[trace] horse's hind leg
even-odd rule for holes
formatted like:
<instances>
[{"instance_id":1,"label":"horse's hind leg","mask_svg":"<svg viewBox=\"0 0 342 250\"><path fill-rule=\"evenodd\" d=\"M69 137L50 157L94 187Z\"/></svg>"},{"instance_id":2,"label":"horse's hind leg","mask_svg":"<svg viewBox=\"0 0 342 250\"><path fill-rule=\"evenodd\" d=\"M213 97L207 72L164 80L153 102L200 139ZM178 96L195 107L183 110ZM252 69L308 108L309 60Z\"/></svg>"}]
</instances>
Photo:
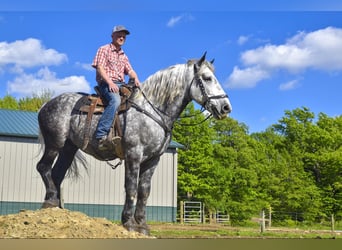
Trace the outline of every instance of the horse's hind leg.
<instances>
[{"instance_id":1,"label":"horse's hind leg","mask_svg":"<svg viewBox=\"0 0 342 250\"><path fill-rule=\"evenodd\" d=\"M46 146L44 153L41 159L37 165L37 169L41 176L43 180L46 189L46 193L44 202L41 208L56 207L60 207L60 186L64 178L65 174L67 170L70 166L73 160L74 156L78 149L77 147L68 140L65 143L64 147L60 150L53 149ZM57 155L59 156L52 170L52 165Z\"/></svg>"},{"instance_id":2,"label":"horse's hind leg","mask_svg":"<svg viewBox=\"0 0 342 250\"><path fill-rule=\"evenodd\" d=\"M44 208L51 207L55 207L59 206L59 202L57 198L57 190L51 176L52 170L51 172L53 162L58 154L58 150L50 148L46 145L44 153L41 159L38 163L36 167L41 176L46 189L46 191L45 200L42 206Z\"/></svg>"},{"instance_id":3,"label":"horse's hind leg","mask_svg":"<svg viewBox=\"0 0 342 250\"><path fill-rule=\"evenodd\" d=\"M58 158L52 170L52 179L55 185L57 192L57 200L59 201L59 205L61 208L60 193L60 187L63 180L67 171L71 165L73 161L75 155L78 149L70 140L66 140L64 147L60 150Z\"/></svg>"}]
</instances>

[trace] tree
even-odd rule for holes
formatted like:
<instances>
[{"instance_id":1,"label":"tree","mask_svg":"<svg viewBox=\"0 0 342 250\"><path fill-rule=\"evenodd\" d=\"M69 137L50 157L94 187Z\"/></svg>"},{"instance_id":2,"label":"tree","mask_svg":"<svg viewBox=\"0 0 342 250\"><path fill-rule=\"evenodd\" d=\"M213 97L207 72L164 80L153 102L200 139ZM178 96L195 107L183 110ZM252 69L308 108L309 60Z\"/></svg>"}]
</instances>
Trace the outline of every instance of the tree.
<instances>
[{"instance_id":1,"label":"tree","mask_svg":"<svg viewBox=\"0 0 342 250\"><path fill-rule=\"evenodd\" d=\"M293 166L296 170L298 175L302 177L303 183L299 188L300 192L297 192L298 196L298 207L302 212L311 217L306 219L321 219L322 213L326 213L327 209L322 210L322 204L327 200L325 195L322 195L323 186L328 186L330 190L331 186L326 184L322 186L322 180L325 179L325 183L331 184L336 182L336 178L327 178L328 174L323 175L324 171L329 169L328 173L333 172L338 176L338 170L342 163L337 160L339 155L336 151L341 145L341 135L338 131L338 126L335 128L331 127L332 122L323 114L318 115L320 120L317 124L313 123L315 116L308 108L304 108L291 111L286 111L285 116L281 119L279 124L274 125L275 130L284 136L285 142L284 147L288 153L288 161L292 163L295 158L296 162ZM295 203L291 202L293 209ZM328 204L332 204L330 198ZM335 160L331 161L333 155ZM335 141L339 141L336 146ZM328 125L324 128L323 124ZM332 134L329 130L334 131ZM340 179L336 183L340 183Z\"/></svg>"},{"instance_id":2,"label":"tree","mask_svg":"<svg viewBox=\"0 0 342 250\"><path fill-rule=\"evenodd\" d=\"M17 100L13 97L9 95L5 95L7 96L4 96L4 98L0 99L0 108L5 109L17 110L19 109Z\"/></svg>"},{"instance_id":3,"label":"tree","mask_svg":"<svg viewBox=\"0 0 342 250\"><path fill-rule=\"evenodd\" d=\"M310 137L308 140L309 147L305 154L304 160L306 169L312 173L315 179L317 186L322 190L322 198L324 205L324 210L327 217L333 216L342 216L342 116L331 118L321 112L318 117L317 125L309 131Z\"/></svg>"},{"instance_id":4,"label":"tree","mask_svg":"<svg viewBox=\"0 0 342 250\"><path fill-rule=\"evenodd\" d=\"M179 151L179 170L178 177L179 197L203 201L209 210L221 210L229 213L232 223L240 223L259 213L261 209L272 207L274 220L292 219L297 221L304 220L308 222L326 218L330 215L341 216L341 201L342 131L342 116L332 118L320 113L316 124L314 114L306 107L284 112L286 113L279 121L263 132L248 134L248 127L244 124L230 118L222 120L210 120L196 126L183 126L176 123L174 131L174 139L186 146L186 150ZM181 118L180 123L199 123L205 118L191 103L182 114L193 118Z\"/></svg>"},{"instance_id":5,"label":"tree","mask_svg":"<svg viewBox=\"0 0 342 250\"><path fill-rule=\"evenodd\" d=\"M40 95L36 94L33 94L32 97L28 97L22 98L19 100L19 108L20 110L33 111L38 111L42 106L42 105L48 101L52 98L52 92L48 91L43 91Z\"/></svg>"},{"instance_id":6,"label":"tree","mask_svg":"<svg viewBox=\"0 0 342 250\"><path fill-rule=\"evenodd\" d=\"M6 95L2 100L0 97L0 108L4 109L19 110L30 111L34 111L34 112L38 111L45 102L49 101L52 97L52 92L51 92L47 90L42 92L38 95L39 94L33 94L32 97L28 97L20 98L19 101L15 98L9 95Z\"/></svg>"},{"instance_id":7,"label":"tree","mask_svg":"<svg viewBox=\"0 0 342 250\"><path fill-rule=\"evenodd\" d=\"M185 146L185 150L179 151L178 162L178 194L180 198L187 198L189 199L194 198L209 203L207 200L208 196L211 192L212 188L210 179L213 160L212 154L213 150L211 140L213 131L209 126L209 121L201 122L205 119L203 114L202 114L197 110L195 110L193 103L190 103L183 112L182 116L187 116L184 118L180 118L178 123L176 123L173 132L174 139ZM192 124L198 124L196 125L190 125Z\"/></svg>"},{"instance_id":8,"label":"tree","mask_svg":"<svg viewBox=\"0 0 342 250\"><path fill-rule=\"evenodd\" d=\"M219 172L216 177L217 193L217 199L222 201L220 205L228 212L233 223L238 223L250 218L262 207L260 195L257 191L258 182L259 178L258 173L258 169L262 169L262 165L257 150L259 147L258 143L248 135L248 130L246 125L238 122L230 118L218 121L214 121L214 127L216 134L214 149L214 156L216 164L216 168Z\"/></svg>"}]
</instances>

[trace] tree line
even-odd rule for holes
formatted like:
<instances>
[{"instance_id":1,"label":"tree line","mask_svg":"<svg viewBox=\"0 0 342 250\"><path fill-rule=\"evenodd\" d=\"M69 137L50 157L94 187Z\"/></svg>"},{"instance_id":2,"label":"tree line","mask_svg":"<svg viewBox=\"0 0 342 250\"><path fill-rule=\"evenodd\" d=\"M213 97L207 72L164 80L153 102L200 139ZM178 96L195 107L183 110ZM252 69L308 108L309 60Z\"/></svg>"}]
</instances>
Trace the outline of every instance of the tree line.
<instances>
[{"instance_id":1,"label":"tree line","mask_svg":"<svg viewBox=\"0 0 342 250\"><path fill-rule=\"evenodd\" d=\"M270 126L264 131L250 134L246 125L231 118L220 120L211 119L202 123L205 116L190 103L176 124L173 131L173 139L184 145L185 149L178 151L178 200L196 200L204 202L207 209L214 211L224 211L228 213L233 223L240 223L248 220L257 214L263 209L271 209L276 212L272 215L272 221L281 221L292 220L316 223L332 219L342 220L342 116L330 117L323 113L319 113L317 117L306 106L292 110L286 110L283 117L277 123Z\"/></svg>"},{"instance_id":2,"label":"tree line","mask_svg":"<svg viewBox=\"0 0 342 250\"><path fill-rule=\"evenodd\" d=\"M334 218L338 220L342 220L342 116L330 117L323 113L316 115L307 107L303 107L292 110L286 110L277 123L270 126L264 131L250 134L247 125L231 118L221 120L209 119L204 121L205 115L195 108L192 102L186 108L176 123L173 130L173 139L185 146L178 150L178 201L190 200L203 201L208 212L223 211L229 214L232 223L241 223L248 220L257 214L260 210L272 208L275 212L272 216L272 221L296 220L316 223ZM46 91L42 94L17 100L9 95L0 99L0 108L17 110L38 111L43 104L52 97L52 93Z\"/></svg>"},{"instance_id":3,"label":"tree line","mask_svg":"<svg viewBox=\"0 0 342 250\"><path fill-rule=\"evenodd\" d=\"M38 111L43 104L52 98L53 94L52 92L47 90L39 94L34 94L30 97L26 97L20 98L18 99L8 94L6 95L2 98L0 98L0 108L3 109L20 110L27 111L31 111L35 112Z\"/></svg>"}]
</instances>

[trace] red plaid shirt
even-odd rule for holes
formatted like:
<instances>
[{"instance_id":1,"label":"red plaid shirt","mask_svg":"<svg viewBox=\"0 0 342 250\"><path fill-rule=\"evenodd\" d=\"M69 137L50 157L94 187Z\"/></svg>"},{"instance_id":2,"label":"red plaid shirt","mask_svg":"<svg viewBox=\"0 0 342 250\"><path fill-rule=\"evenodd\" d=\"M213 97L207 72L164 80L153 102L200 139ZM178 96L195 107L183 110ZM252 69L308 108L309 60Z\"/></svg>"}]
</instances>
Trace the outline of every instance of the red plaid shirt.
<instances>
[{"instance_id":1,"label":"red plaid shirt","mask_svg":"<svg viewBox=\"0 0 342 250\"><path fill-rule=\"evenodd\" d=\"M132 68L128 58L122 49L118 50L115 49L114 45L110 43L99 48L93 61L92 66L95 68L100 65L103 66L108 76L114 81L120 81L124 82L125 78L124 77ZM100 75L96 72L96 81L99 83L103 81Z\"/></svg>"}]
</instances>

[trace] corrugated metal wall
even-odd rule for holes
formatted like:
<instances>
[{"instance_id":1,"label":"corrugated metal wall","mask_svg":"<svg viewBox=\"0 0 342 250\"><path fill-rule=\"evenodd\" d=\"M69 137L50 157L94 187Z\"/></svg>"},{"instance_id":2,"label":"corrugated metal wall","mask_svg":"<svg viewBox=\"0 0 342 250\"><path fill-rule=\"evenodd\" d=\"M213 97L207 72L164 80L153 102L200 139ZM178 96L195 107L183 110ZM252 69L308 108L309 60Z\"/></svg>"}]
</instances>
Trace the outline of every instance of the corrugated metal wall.
<instances>
[{"instance_id":1,"label":"corrugated metal wall","mask_svg":"<svg viewBox=\"0 0 342 250\"><path fill-rule=\"evenodd\" d=\"M13 213L17 212L21 209L35 209L41 206L45 193L45 189L43 183L39 174L36 170L36 165L40 157L40 146L34 138L7 137L2 136L0 142L0 214ZM124 164L114 170L105 162L99 161L88 155L84 154L88 163L88 173L82 168L80 172L82 177L77 180L65 179L63 183L63 190L65 207L71 209L79 210L93 216L107 217L114 220L119 220L121 215L121 210L124 203L125 192L124 191ZM177 197L177 156L176 149L168 149L168 151L163 155L152 179L152 189L148 204L147 215L149 220L176 221Z\"/></svg>"}]
</instances>

